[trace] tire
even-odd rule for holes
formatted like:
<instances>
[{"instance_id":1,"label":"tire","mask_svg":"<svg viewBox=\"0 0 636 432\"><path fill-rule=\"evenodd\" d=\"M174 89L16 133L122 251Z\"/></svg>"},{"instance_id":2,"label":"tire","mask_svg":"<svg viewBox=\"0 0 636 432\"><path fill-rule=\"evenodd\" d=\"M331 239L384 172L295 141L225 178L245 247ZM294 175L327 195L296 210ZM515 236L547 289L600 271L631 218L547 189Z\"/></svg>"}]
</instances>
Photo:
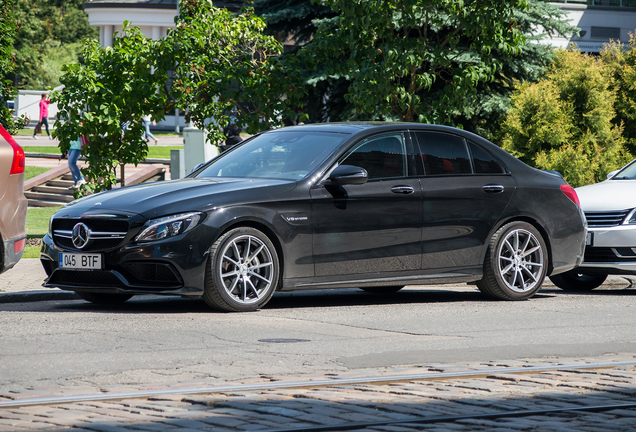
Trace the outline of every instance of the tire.
<instances>
[{"instance_id":1,"label":"tire","mask_svg":"<svg viewBox=\"0 0 636 432\"><path fill-rule=\"evenodd\" d=\"M211 307L218 310L230 312L247 311L253 311L262 307L270 300L278 285L280 265L275 247L268 237L260 231L249 227L242 227L231 230L220 237L210 249L204 289L203 300Z\"/></svg>"},{"instance_id":2,"label":"tire","mask_svg":"<svg viewBox=\"0 0 636 432\"><path fill-rule=\"evenodd\" d=\"M391 294L399 291L405 287L403 286L378 286L374 287L361 287L360 289L364 291L369 293L380 294Z\"/></svg>"},{"instance_id":3,"label":"tire","mask_svg":"<svg viewBox=\"0 0 636 432\"><path fill-rule=\"evenodd\" d=\"M550 280L558 287L566 291L579 292L591 291L604 283L608 276L607 274L595 275L591 275L580 273L574 270L568 272L552 276L550 276Z\"/></svg>"},{"instance_id":4,"label":"tire","mask_svg":"<svg viewBox=\"0 0 636 432\"><path fill-rule=\"evenodd\" d=\"M491 298L505 300L523 300L531 298L541 287L547 271L547 248L542 236L531 224L525 222L517 221L506 224L497 231L490 240L484 264L484 276L477 284L481 292Z\"/></svg>"},{"instance_id":5,"label":"tire","mask_svg":"<svg viewBox=\"0 0 636 432\"><path fill-rule=\"evenodd\" d=\"M76 291L76 293L79 297L92 303L99 304L119 304L124 302L128 300L134 296L131 294L101 293L91 292L87 291Z\"/></svg>"}]
</instances>

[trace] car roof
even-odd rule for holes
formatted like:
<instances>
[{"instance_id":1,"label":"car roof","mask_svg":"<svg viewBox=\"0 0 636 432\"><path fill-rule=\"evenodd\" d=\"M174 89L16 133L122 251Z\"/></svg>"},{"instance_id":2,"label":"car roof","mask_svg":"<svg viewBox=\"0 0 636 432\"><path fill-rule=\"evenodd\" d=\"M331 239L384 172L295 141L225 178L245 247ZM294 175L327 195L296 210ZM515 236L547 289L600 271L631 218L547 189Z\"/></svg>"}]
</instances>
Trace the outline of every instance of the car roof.
<instances>
[{"instance_id":1,"label":"car roof","mask_svg":"<svg viewBox=\"0 0 636 432\"><path fill-rule=\"evenodd\" d=\"M422 129L443 131L466 134L467 132L463 130L448 126L417 123L372 121L357 121L355 122L336 122L314 123L290 126L274 130L292 131L296 130L322 132L326 132L354 134L364 131L368 131L372 129L381 130L392 130L397 129L402 130L407 129L411 130Z\"/></svg>"}]
</instances>

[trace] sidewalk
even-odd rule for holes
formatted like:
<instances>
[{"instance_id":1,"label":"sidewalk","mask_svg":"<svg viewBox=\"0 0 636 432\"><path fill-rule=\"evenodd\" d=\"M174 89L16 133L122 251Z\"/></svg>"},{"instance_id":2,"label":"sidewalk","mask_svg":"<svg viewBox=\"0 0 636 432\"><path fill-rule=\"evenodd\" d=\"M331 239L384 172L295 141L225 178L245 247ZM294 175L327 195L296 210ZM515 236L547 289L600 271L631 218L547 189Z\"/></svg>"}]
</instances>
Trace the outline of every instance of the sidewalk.
<instances>
[{"instance_id":1,"label":"sidewalk","mask_svg":"<svg viewBox=\"0 0 636 432\"><path fill-rule=\"evenodd\" d=\"M57 289L43 288L42 283L47 276L41 264L39 259L29 259L22 259L11 269L0 275L0 303L10 303L29 302L51 300L58 300L77 299L78 297L72 292Z\"/></svg>"}]
</instances>

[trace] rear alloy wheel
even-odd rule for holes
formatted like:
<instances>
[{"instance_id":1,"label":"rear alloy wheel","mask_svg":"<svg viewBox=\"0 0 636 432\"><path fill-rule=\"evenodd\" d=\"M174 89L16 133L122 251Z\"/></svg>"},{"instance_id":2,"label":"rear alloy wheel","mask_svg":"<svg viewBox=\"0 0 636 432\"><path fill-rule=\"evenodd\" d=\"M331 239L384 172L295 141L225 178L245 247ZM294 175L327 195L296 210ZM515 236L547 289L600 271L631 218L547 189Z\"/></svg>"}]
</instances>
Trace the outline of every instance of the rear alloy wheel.
<instances>
[{"instance_id":1,"label":"rear alloy wheel","mask_svg":"<svg viewBox=\"0 0 636 432\"><path fill-rule=\"evenodd\" d=\"M253 228L243 227L229 231L218 239L211 248L209 261L206 276L204 293L202 297L209 306L222 311L251 311L259 309L269 301L276 289L279 279L279 263L275 247L266 235Z\"/></svg>"},{"instance_id":2,"label":"rear alloy wheel","mask_svg":"<svg viewBox=\"0 0 636 432\"><path fill-rule=\"evenodd\" d=\"M591 275L580 273L574 270L568 272L552 276L550 276L550 280L558 287L566 291L583 292L592 290L598 287L604 283L608 276L607 274Z\"/></svg>"},{"instance_id":3,"label":"rear alloy wheel","mask_svg":"<svg viewBox=\"0 0 636 432\"><path fill-rule=\"evenodd\" d=\"M531 225L525 222L517 221L505 225L497 231L491 239L484 264L484 277L477 283L478 289L491 298L509 300L522 300L530 298L540 289L546 275L547 259L547 249L541 234Z\"/></svg>"},{"instance_id":4,"label":"rear alloy wheel","mask_svg":"<svg viewBox=\"0 0 636 432\"><path fill-rule=\"evenodd\" d=\"M391 294L400 291L405 286L376 286L374 287L363 287L359 288L366 292L377 294Z\"/></svg>"},{"instance_id":5,"label":"rear alloy wheel","mask_svg":"<svg viewBox=\"0 0 636 432\"><path fill-rule=\"evenodd\" d=\"M83 299L93 303L100 304L117 304L122 303L128 300L134 296L131 294L103 293L99 293L87 291L75 291L78 296Z\"/></svg>"}]
</instances>

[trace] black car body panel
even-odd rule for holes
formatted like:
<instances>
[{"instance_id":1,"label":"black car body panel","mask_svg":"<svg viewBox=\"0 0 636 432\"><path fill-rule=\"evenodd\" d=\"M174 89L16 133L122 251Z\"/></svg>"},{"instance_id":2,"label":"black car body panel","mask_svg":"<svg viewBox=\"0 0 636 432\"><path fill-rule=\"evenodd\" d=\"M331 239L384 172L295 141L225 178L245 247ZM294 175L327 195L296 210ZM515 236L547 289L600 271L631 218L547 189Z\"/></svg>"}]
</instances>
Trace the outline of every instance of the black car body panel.
<instances>
[{"instance_id":1,"label":"black car body panel","mask_svg":"<svg viewBox=\"0 0 636 432\"><path fill-rule=\"evenodd\" d=\"M310 124L258 135L296 133L299 137L318 135L310 150L316 153L309 171L287 169L281 174L269 165L273 177L208 175L215 162L234 154L252 140L235 146L183 179L128 187L86 197L69 204L52 217L51 231L44 239L41 259L48 276L43 286L82 291L175 294L195 296L203 294L210 260L210 248L228 231L238 226L252 227L264 233L273 243L281 265L279 290L339 287L363 287L448 282L467 282L481 280L489 242L497 230L512 220L526 221L536 227L548 245L548 275L570 270L582 261L585 236L585 220L580 209L561 192L562 178L530 167L481 137L450 127L416 124L384 123ZM134 241L152 219L190 212L203 215L194 228L184 234L147 242ZM344 157L348 163L358 157L377 160L377 154L384 155L364 184L332 184L328 174ZM98 240L80 251L54 232L68 231L81 222L96 233L100 226L114 226L117 220L126 232L121 239ZM59 254L92 251L103 255L103 269L81 270L59 268ZM428 141L447 138L463 144L467 156L450 155L444 162L424 153ZM283 145L271 148L281 153L269 161L285 160L278 167L294 164ZM261 153L249 153L262 172ZM355 152L366 142L372 150ZM322 136L327 150L318 152ZM228 165L223 170L246 168Z\"/></svg>"}]
</instances>

